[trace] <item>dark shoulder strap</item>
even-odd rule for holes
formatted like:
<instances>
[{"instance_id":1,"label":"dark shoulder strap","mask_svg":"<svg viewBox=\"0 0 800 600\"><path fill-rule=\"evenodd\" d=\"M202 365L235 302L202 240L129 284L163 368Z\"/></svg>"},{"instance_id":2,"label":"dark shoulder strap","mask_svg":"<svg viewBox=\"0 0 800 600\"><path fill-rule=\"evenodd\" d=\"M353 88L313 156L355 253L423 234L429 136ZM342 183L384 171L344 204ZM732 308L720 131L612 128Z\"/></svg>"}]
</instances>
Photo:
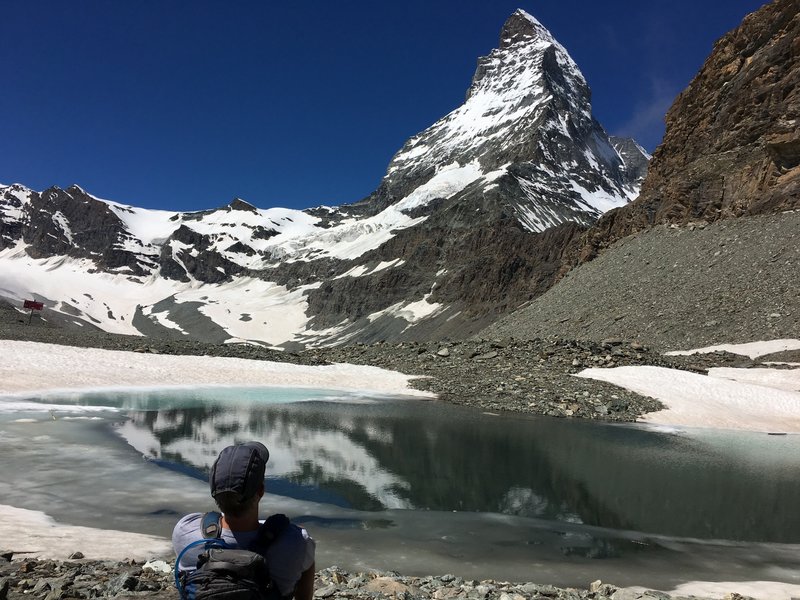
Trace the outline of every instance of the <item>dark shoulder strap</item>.
<instances>
[{"instance_id":1,"label":"dark shoulder strap","mask_svg":"<svg viewBox=\"0 0 800 600\"><path fill-rule=\"evenodd\" d=\"M283 514L274 514L267 518L259 528L258 535L252 546L258 551L264 552L269 546L273 542L290 526L290 520Z\"/></svg>"},{"instance_id":2,"label":"dark shoulder strap","mask_svg":"<svg viewBox=\"0 0 800 600\"><path fill-rule=\"evenodd\" d=\"M202 519L201 530L204 539L217 539L221 538L222 531L221 520L221 514L215 511L211 511L204 514Z\"/></svg>"}]
</instances>

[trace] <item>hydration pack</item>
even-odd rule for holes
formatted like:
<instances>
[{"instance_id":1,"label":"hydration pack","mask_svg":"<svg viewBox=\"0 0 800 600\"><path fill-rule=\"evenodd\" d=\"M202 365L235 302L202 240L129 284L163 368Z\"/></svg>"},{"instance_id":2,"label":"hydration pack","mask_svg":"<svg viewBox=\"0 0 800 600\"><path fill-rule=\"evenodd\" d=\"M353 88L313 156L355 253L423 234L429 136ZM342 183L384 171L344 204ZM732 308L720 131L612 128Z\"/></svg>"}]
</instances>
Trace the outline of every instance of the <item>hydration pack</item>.
<instances>
[{"instance_id":1,"label":"hydration pack","mask_svg":"<svg viewBox=\"0 0 800 600\"><path fill-rule=\"evenodd\" d=\"M182 600L281 600L281 595L276 584L272 581L264 555L269 546L289 524L288 518L281 514L273 515L261 525L257 539L249 549L231 547L221 537L220 512L210 512L203 515L202 526L203 539L192 543L182 550L176 561L175 570L176 585ZM194 571L179 572L180 561L186 551L202 544L206 547L197 560L197 567Z\"/></svg>"}]
</instances>

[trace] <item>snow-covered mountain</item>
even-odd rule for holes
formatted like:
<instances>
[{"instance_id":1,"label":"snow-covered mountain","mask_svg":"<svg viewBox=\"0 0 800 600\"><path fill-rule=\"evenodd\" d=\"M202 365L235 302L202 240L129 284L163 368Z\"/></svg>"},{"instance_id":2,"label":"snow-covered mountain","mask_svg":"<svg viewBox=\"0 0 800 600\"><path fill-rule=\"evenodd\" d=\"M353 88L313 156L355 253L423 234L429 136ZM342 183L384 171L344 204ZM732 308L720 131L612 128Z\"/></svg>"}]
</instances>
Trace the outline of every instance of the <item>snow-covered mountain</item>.
<instances>
[{"instance_id":1,"label":"snow-covered mountain","mask_svg":"<svg viewBox=\"0 0 800 600\"><path fill-rule=\"evenodd\" d=\"M550 286L565 243L606 211L635 199L649 157L633 140L611 139L591 115L589 87L570 55L537 20L520 9L503 26L499 48L480 60L464 104L407 142L394 157L378 189L363 201L337 208L321 207L304 211L256 208L239 198L218 210L184 213L140 209L96 198L77 186L35 192L20 185L0 186L0 296L14 301L35 297L67 320L117 333L190 337L219 342L249 340L290 348L298 345L468 335Z\"/></svg>"}]
</instances>

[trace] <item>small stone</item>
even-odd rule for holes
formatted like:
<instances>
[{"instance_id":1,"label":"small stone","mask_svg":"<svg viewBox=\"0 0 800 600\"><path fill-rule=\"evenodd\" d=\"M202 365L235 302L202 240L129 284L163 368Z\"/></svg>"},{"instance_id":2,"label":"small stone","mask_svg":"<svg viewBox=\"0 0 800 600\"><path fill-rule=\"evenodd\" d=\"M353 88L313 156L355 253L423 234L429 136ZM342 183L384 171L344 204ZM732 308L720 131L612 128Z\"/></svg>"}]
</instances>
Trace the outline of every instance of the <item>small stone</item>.
<instances>
[{"instance_id":1,"label":"small stone","mask_svg":"<svg viewBox=\"0 0 800 600\"><path fill-rule=\"evenodd\" d=\"M35 563L32 562L26 559L19 567L19 571L23 573L32 573L35 569Z\"/></svg>"},{"instance_id":2,"label":"small stone","mask_svg":"<svg viewBox=\"0 0 800 600\"><path fill-rule=\"evenodd\" d=\"M337 571L333 573L331 579L334 583L339 584L346 583L346 579L342 574Z\"/></svg>"},{"instance_id":3,"label":"small stone","mask_svg":"<svg viewBox=\"0 0 800 600\"><path fill-rule=\"evenodd\" d=\"M449 357L450 355L450 351L447 347L443 347L438 350L437 355L441 357Z\"/></svg>"},{"instance_id":4,"label":"small stone","mask_svg":"<svg viewBox=\"0 0 800 600\"><path fill-rule=\"evenodd\" d=\"M634 590L623 588L615 591L611 597L612 600L641 600L644 596L638 592Z\"/></svg>"},{"instance_id":5,"label":"small stone","mask_svg":"<svg viewBox=\"0 0 800 600\"><path fill-rule=\"evenodd\" d=\"M419 592L413 588L393 579L389 577L379 577L366 584L365 589L369 592L377 593L389 596L394 596L399 598L403 595L409 594L413 596Z\"/></svg>"},{"instance_id":6,"label":"small stone","mask_svg":"<svg viewBox=\"0 0 800 600\"><path fill-rule=\"evenodd\" d=\"M326 598L332 596L336 593L337 589L337 585L329 585L314 591L314 598Z\"/></svg>"},{"instance_id":7,"label":"small stone","mask_svg":"<svg viewBox=\"0 0 800 600\"><path fill-rule=\"evenodd\" d=\"M665 593L654 590L646 590L643 594L643 599L647 599L652 598L656 600L671 600L671 596Z\"/></svg>"},{"instance_id":8,"label":"small stone","mask_svg":"<svg viewBox=\"0 0 800 600\"><path fill-rule=\"evenodd\" d=\"M81 552L80 551L76 551L69 555L69 559L72 559L77 560L85 558L85 555Z\"/></svg>"},{"instance_id":9,"label":"small stone","mask_svg":"<svg viewBox=\"0 0 800 600\"><path fill-rule=\"evenodd\" d=\"M138 578L128 573L123 573L109 584L109 592L113 595L117 595L123 591L134 591L138 583Z\"/></svg>"}]
</instances>

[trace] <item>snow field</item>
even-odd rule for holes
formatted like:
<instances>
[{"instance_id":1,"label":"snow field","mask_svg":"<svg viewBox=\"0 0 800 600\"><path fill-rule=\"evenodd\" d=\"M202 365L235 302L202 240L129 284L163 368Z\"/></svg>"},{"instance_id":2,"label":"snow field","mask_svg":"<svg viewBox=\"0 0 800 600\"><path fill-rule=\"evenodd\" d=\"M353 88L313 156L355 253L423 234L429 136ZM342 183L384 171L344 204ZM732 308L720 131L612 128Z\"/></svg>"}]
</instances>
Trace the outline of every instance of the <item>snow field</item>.
<instances>
[{"instance_id":1,"label":"snow field","mask_svg":"<svg viewBox=\"0 0 800 600\"><path fill-rule=\"evenodd\" d=\"M431 396L409 387L410 376L374 367L339 364L323 366L308 366L233 358L202 356L174 356L62 346L32 342L0 340L0 395L15 395L72 390L212 385L239 386L284 386L344 390L359 390L396 395ZM0 396L0 409L5 405Z\"/></svg>"},{"instance_id":2,"label":"snow field","mask_svg":"<svg viewBox=\"0 0 800 600\"><path fill-rule=\"evenodd\" d=\"M706 375L652 366L629 366L610 369L591 368L581 372L576 376L604 381L659 400L666 405L667 409L644 415L639 421L656 425L746 430L770 433L800 433L800 369L777 369L755 368L750 369L714 368ZM722 350L755 358L775 352L800 348L800 340L773 340L733 345L729 344L670 354L690 354Z\"/></svg>"}]
</instances>

